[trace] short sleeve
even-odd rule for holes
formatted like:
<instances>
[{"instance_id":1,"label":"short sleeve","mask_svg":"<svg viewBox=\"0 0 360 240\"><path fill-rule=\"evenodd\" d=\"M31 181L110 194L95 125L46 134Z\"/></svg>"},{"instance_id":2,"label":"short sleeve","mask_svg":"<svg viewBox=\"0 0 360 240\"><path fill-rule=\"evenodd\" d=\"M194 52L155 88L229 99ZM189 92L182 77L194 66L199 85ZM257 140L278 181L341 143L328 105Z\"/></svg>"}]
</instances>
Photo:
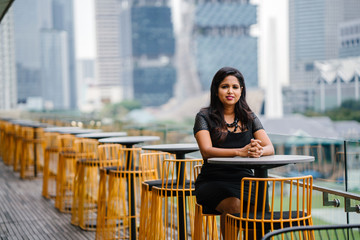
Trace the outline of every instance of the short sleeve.
<instances>
[{"instance_id":1,"label":"short sleeve","mask_svg":"<svg viewBox=\"0 0 360 240\"><path fill-rule=\"evenodd\" d=\"M203 130L208 130L209 132L209 125L205 117L202 113L199 112L196 116L193 130L194 136L198 131Z\"/></svg>"},{"instance_id":2,"label":"short sleeve","mask_svg":"<svg viewBox=\"0 0 360 240\"><path fill-rule=\"evenodd\" d=\"M262 129L264 129L262 124L259 119L254 113L253 115L253 119L252 132L254 133L259 130Z\"/></svg>"}]
</instances>

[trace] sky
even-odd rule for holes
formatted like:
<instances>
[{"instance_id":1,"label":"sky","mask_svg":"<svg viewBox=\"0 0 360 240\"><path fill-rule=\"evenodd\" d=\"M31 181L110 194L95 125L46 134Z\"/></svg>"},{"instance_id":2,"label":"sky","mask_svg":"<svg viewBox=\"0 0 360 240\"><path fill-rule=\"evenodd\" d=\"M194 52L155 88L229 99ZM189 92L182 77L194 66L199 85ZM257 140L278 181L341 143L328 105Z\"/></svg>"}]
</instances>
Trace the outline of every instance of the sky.
<instances>
[{"instance_id":1,"label":"sky","mask_svg":"<svg viewBox=\"0 0 360 240\"><path fill-rule=\"evenodd\" d=\"M92 58L96 58L96 50L95 27L95 21L94 4L94 0L74 0L75 22L76 49L76 59Z\"/></svg>"}]
</instances>

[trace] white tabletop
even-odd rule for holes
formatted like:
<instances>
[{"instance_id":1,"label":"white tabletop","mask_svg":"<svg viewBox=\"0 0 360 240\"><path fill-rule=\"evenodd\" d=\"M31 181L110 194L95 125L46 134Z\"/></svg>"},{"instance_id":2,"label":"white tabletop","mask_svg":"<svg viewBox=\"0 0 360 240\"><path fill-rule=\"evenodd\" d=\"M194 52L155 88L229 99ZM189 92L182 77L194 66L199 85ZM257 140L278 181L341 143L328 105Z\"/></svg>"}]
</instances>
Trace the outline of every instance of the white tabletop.
<instances>
[{"instance_id":1,"label":"white tabletop","mask_svg":"<svg viewBox=\"0 0 360 240\"><path fill-rule=\"evenodd\" d=\"M156 150L168 152L191 152L199 150L199 148L197 144L191 143L178 143L176 144L167 144L151 145L143 146L141 147L145 150Z\"/></svg>"},{"instance_id":2,"label":"white tabletop","mask_svg":"<svg viewBox=\"0 0 360 240\"><path fill-rule=\"evenodd\" d=\"M241 157L225 157L211 158L207 159L208 163L217 164L224 164L245 165L283 165L297 163L302 163L311 162L315 161L313 156L299 155L272 155L270 156L263 156L259 158Z\"/></svg>"},{"instance_id":3,"label":"white tabletop","mask_svg":"<svg viewBox=\"0 0 360 240\"><path fill-rule=\"evenodd\" d=\"M89 133L77 134L76 137L83 138L88 138L97 139L113 137L120 137L127 136L127 133L125 132L97 132L93 133Z\"/></svg>"},{"instance_id":4,"label":"white tabletop","mask_svg":"<svg viewBox=\"0 0 360 240\"><path fill-rule=\"evenodd\" d=\"M243 168L254 169L254 173L256 177L268 177L268 172L267 174L268 169L284 166L290 164L303 163L314 162L314 156L298 155L272 155L270 156L263 156L259 158L242 157L214 158L210 158L206 161L211 164L222 164L237 165L243 167Z\"/></svg>"},{"instance_id":5,"label":"white tabletop","mask_svg":"<svg viewBox=\"0 0 360 240\"><path fill-rule=\"evenodd\" d=\"M135 144L150 141L155 141L160 140L160 137L156 136L129 136L125 137L117 137L105 138L99 139L99 142L102 143L111 143L128 144Z\"/></svg>"}]
</instances>

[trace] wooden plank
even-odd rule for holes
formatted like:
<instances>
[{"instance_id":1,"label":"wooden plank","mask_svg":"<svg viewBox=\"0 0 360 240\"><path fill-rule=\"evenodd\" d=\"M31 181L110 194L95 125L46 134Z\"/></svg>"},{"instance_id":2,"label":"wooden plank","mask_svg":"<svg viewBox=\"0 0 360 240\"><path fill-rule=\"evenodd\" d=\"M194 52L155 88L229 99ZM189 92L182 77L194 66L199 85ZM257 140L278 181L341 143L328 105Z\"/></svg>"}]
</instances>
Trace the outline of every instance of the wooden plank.
<instances>
[{"instance_id":1,"label":"wooden plank","mask_svg":"<svg viewBox=\"0 0 360 240\"><path fill-rule=\"evenodd\" d=\"M60 213L54 206L54 200L50 200L46 199L41 196L42 186L42 178L37 178L22 180L19 178L19 174L14 172L11 166L6 166L0 158L0 239L38 239L42 240L51 239L95 239L95 232L85 231L75 226L71 225L71 214Z\"/></svg>"}]
</instances>

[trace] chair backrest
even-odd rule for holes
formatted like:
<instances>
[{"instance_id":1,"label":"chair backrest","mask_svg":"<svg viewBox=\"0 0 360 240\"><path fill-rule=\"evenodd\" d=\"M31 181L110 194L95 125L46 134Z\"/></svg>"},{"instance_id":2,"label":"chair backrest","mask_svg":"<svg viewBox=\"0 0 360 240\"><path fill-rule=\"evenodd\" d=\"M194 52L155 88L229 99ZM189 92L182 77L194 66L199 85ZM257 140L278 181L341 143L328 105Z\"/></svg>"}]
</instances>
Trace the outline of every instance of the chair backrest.
<instances>
[{"instance_id":1,"label":"chair backrest","mask_svg":"<svg viewBox=\"0 0 360 240\"><path fill-rule=\"evenodd\" d=\"M134 147L135 148L130 148L122 147L120 150L120 159L119 166L121 167L125 167L126 170L134 171L138 171L139 170L140 160L140 155L143 149Z\"/></svg>"},{"instance_id":2,"label":"chair backrest","mask_svg":"<svg viewBox=\"0 0 360 240\"><path fill-rule=\"evenodd\" d=\"M164 159L162 166L162 188L173 189L179 189L179 185L191 189L196 187L194 183L196 179L194 168L197 165L202 165L203 161L202 159ZM183 169L182 171L179 169Z\"/></svg>"},{"instance_id":3,"label":"chair backrest","mask_svg":"<svg viewBox=\"0 0 360 240\"><path fill-rule=\"evenodd\" d=\"M144 181L152 179L159 179L162 175L162 162L166 159L175 158L171 156L173 155L172 154L164 152L151 152L149 153L142 153L140 157L140 167L142 171L142 181Z\"/></svg>"},{"instance_id":4,"label":"chair backrest","mask_svg":"<svg viewBox=\"0 0 360 240\"><path fill-rule=\"evenodd\" d=\"M62 134L58 136L59 142L60 152L73 152L75 151L74 142L76 138L76 137L70 134Z\"/></svg>"},{"instance_id":5,"label":"chair backrest","mask_svg":"<svg viewBox=\"0 0 360 240\"><path fill-rule=\"evenodd\" d=\"M75 151L78 155L79 157L89 159L94 159L98 157L98 141L93 139L76 139L74 142Z\"/></svg>"},{"instance_id":6,"label":"chair backrest","mask_svg":"<svg viewBox=\"0 0 360 240\"><path fill-rule=\"evenodd\" d=\"M60 146L58 135L59 137L59 133L51 132L47 132L45 133L44 134L44 135L46 143L46 147L50 149L50 148L55 149L59 148L59 144Z\"/></svg>"},{"instance_id":7,"label":"chair backrest","mask_svg":"<svg viewBox=\"0 0 360 240\"><path fill-rule=\"evenodd\" d=\"M270 232L263 236L262 240L284 240L282 239L291 240L307 240L318 239L327 240L338 239L355 240L360 239L360 224L348 224L344 225L336 225L310 226L290 227L277 230Z\"/></svg>"},{"instance_id":8,"label":"chair backrest","mask_svg":"<svg viewBox=\"0 0 360 240\"><path fill-rule=\"evenodd\" d=\"M119 144L104 144L98 146L98 151L100 164L101 168L103 166L115 166L119 164L120 154L121 145Z\"/></svg>"},{"instance_id":9,"label":"chair backrest","mask_svg":"<svg viewBox=\"0 0 360 240\"><path fill-rule=\"evenodd\" d=\"M22 127L22 135L23 139L30 140L32 140L34 137L34 132L33 128L29 127Z\"/></svg>"},{"instance_id":10,"label":"chair backrest","mask_svg":"<svg viewBox=\"0 0 360 240\"><path fill-rule=\"evenodd\" d=\"M244 230L251 229L251 226L262 232L263 236L267 231L281 228L289 226L312 225L311 209L312 201L312 183L313 179L311 175L305 176L289 178L253 178L247 177L242 179L241 184L241 192L240 197L241 201L240 208L244 210L240 212L240 219L246 226ZM257 225L250 225L251 222L257 222ZM240 228L242 225L240 222Z\"/></svg>"}]
</instances>

